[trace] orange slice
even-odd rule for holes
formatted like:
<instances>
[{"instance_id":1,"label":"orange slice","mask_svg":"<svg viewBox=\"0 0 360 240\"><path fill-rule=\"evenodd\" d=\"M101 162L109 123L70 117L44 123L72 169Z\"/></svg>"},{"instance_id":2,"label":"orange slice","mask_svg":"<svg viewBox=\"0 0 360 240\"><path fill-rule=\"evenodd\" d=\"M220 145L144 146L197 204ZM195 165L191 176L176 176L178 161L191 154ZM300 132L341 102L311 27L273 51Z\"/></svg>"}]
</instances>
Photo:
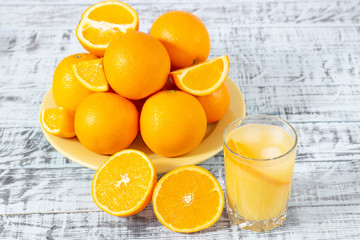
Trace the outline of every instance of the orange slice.
<instances>
[{"instance_id":1,"label":"orange slice","mask_svg":"<svg viewBox=\"0 0 360 240\"><path fill-rule=\"evenodd\" d=\"M169 229L176 232L182 232L186 233L199 231L207 228L213 225L220 217L222 213L224 205L224 196L220 185L214 176L206 170L197 166L184 166L175 169L163 176L155 187L152 200L154 212L157 217L162 224Z\"/></svg>"},{"instance_id":2,"label":"orange slice","mask_svg":"<svg viewBox=\"0 0 360 240\"><path fill-rule=\"evenodd\" d=\"M74 112L73 112L62 107L59 107L55 108L47 109L40 112L40 119L41 125L45 131L51 134L61 137L66 138L70 138L75 136L74 125Z\"/></svg>"},{"instance_id":3,"label":"orange slice","mask_svg":"<svg viewBox=\"0 0 360 240\"><path fill-rule=\"evenodd\" d=\"M172 79L178 88L184 91L197 96L202 96L210 94L220 87L225 80L228 74L229 68L229 61L228 56L224 55L193 66L174 71L170 73Z\"/></svg>"},{"instance_id":4,"label":"orange slice","mask_svg":"<svg viewBox=\"0 0 360 240\"><path fill-rule=\"evenodd\" d=\"M228 147L235 153L241 156L245 157L238 161L237 166L259 178L272 184L277 185L288 185L291 181L289 178L287 173L292 172L290 169L294 167L290 163L288 164L279 164L274 167L276 168L266 167L265 162L253 160L253 161L244 158L252 158L254 157L247 152L243 151L246 147L232 139L227 142ZM274 175L276 172L278 176ZM228 153L230 157L230 155L232 154Z\"/></svg>"},{"instance_id":5,"label":"orange slice","mask_svg":"<svg viewBox=\"0 0 360 240\"><path fill-rule=\"evenodd\" d=\"M80 82L83 86L92 91L97 92L102 92L107 91L109 90L109 86L105 76L103 65L103 59L102 58L80 62L72 65L72 69L75 76Z\"/></svg>"},{"instance_id":6,"label":"orange slice","mask_svg":"<svg viewBox=\"0 0 360 240\"><path fill-rule=\"evenodd\" d=\"M119 35L123 34L130 30L138 30L139 26L139 20L136 11L128 5L119 1L104 1L93 5L85 10L79 23L76 30L76 36L83 47L91 53L102 57L109 43Z\"/></svg>"},{"instance_id":7,"label":"orange slice","mask_svg":"<svg viewBox=\"0 0 360 240\"><path fill-rule=\"evenodd\" d=\"M128 216L133 215L143 210L151 200L153 190L157 180L157 175L153 165L149 158L143 153L139 151L131 149L127 149L119 152L110 157L97 171L94 176L92 183L92 194L94 201L99 208L112 215L119 216Z\"/></svg>"}]
</instances>

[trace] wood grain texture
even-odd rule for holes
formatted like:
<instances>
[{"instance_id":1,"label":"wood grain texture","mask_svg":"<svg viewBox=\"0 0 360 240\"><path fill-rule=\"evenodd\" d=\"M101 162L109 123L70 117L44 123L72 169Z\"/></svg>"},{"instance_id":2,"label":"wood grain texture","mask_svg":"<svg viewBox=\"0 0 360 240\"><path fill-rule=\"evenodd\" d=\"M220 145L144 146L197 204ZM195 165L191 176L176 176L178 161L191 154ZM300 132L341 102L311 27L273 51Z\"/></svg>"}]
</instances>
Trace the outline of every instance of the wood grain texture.
<instances>
[{"instance_id":1,"label":"wood grain texture","mask_svg":"<svg viewBox=\"0 0 360 240\"><path fill-rule=\"evenodd\" d=\"M97 211L99 210L93 202L91 195L91 181L95 172L94 170L76 166L77 167L57 168L40 168L8 169L0 170L0 182L2 186L0 190L0 212L6 214L22 214L39 213L85 211ZM342 205L355 205L359 204L360 192L360 186L358 178L360 169L360 161L355 160L351 161L346 161L297 162L295 167L293 179L293 191L290 206L329 206L337 205L340 200ZM223 189L225 189L225 179L223 166L220 164L208 164L205 162L199 165L209 170L219 181Z\"/></svg>"},{"instance_id":2,"label":"wood grain texture","mask_svg":"<svg viewBox=\"0 0 360 240\"><path fill-rule=\"evenodd\" d=\"M226 53L229 55L231 68L229 74L233 80L237 81L240 87L245 86L282 86L347 85L360 85L360 68L358 63L360 60L360 51L341 49L341 46L333 44L332 49L340 49L331 51L329 49L323 50L317 50L311 45L307 45L306 50L299 47L293 51L269 44L273 52L268 54L265 47L254 49L252 54L242 46L243 49L236 48L242 40L234 39L231 46L226 47L226 50L213 47L212 57ZM2 86L1 91L12 91L31 88L44 91L50 87L52 82L53 72L61 59L71 54L85 51L80 47L75 38L69 37L75 42L68 45L67 40L55 46L52 45L54 41L62 41L62 36L47 36L41 39L43 36L30 32L29 37L36 35L38 39L39 43L35 45L44 46L33 51L27 48L33 49L33 43L23 44L28 40L22 40L21 43L13 44L14 39L10 37L3 40L8 51L14 51L11 55L7 54L1 57L3 64L0 69L0 73L8 77L0 79ZM288 46L295 44L295 40L287 43ZM278 33L271 31L272 36ZM335 32L329 31L328 36ZM360 30L358 34L360 44ZM321 45L327 45L323 41ZM28 50L32 54L27 54ZM218 45L222 45L219 41Z\"/></svg>"},{"instance_id":3,"label":"wood grain texture","mask_svg":"<svg viewBox=\"0 0 360 240\"><path fill-rule=\"evenodd\" d=\"M309 162L314 161L351 161L360 159L360 126L359 122L325 122L313 123L294 123L293 126L296 130L299 137L297 161ZM37 168L52 168L81 167L81 166L68 160L56 151L47 141L43 135L40 127L10 127L0 129L0 158L3 159L0 165L0 169L4 170L8 169ZM223 152L210 159L206 163L208 164L223 165Z\"/></svg>"},{"instance_id":4,"label":"wood grain texture","mask_svg":"<svg viewBox=\"0 0 360 240\"><path fill-rule=\"evenodd\" d=\"M9 214L24 214L58 212L99 211L92 201L91 194L91 181L94 174L93 170L84 168L73 163L65 167L56 168L52 166L49 168L44 168L6 169L0 170L0 182L2 186L0 193L1 198L0 202L0 213ZM360 185L358 181L359 171L359 160L342 161L339 159L336 161L325 162L299 161L296 165L294 175L294 181L292 198L290 206L318 206L325 205L329 206L341 204L342 205L355 205L359 203L359 199ZM199 165L211 171L219 180L224 189L224 177L223 168L220 163L223 159L220 155Z\"/></svg>"},{"instance_id":5,"label":"wood grain texture","mask_svg":"<svg viewBox=\"0 0 360 240\"><path fill-rule=\"evenodd\" d=\"M103 212L83 212L36 214L8 215L0 215L0 228L2 232L0 239L76 239L94 239L198 239L317 239L357 239L360 233L360 225L358 220L360 217L360 205L353 206L314 206L294 207L290 206L288 210L288 217L284 225L269 232L260 234L244 230L240 230L235 226L231 226L226 213L224 212L219 221L210 228L196 233L188 234L174 233L162 226L149 207L137 215L126 218L121 218L112 216ZM303 219L307 219L306 223Z\"/></svg>"},{"instance_id":6,"label":"wood grain texture","mask_svg":"<svg viewBox=\"0 0 360 240\"><path fill-rule=\"evenodd\" d=\"M120 235L131 234L126 237L152 238L161 234L165 237L170 237L171 233L158 222L153 214L151 205L138 215L128 218L116 218L98 210L91 198L90 187L94 171L86 168L66 169L26 169L18 171L16 175L10 170L1 171L0 180L5 189L0 190L0 194L4 195L12 189L18 189L17 184L25 184L27 190L23 192L15 190L11 191L11 196L2 200L0 206L4 205L8 208L0 211L4 213L0 220L0 224L4 239L15 233L19 236L35 237L44 236L45 232L54 232L54 237L70 236L74 239L80 239L87 231L93 234L109 232L116 235L106 235L105 239L112 239ZM330 238L343 235L353 237L360 232L358 219L360 215L358 202L360 187L358 183L359 161L339 162L297 163L295 169L292 199L290 203L288 219L286 225L272 232L259 236L275 236L279 233L302 237L308 236L313 232L328 234ZM239 231L231 226L225 212L218 223L213 227L201 233L190 235L179 235L185 238L190 237L196 237L203 238L220 236L225 233L229 236L257 236L247 231ZM224 179L223 168L218 166L202 164L205 168L209 169L224 187ZM336 206L340 199L343 206ZM94 238L98 238L98 235L89 235ZM13 199L13 202L5 202L9 199ZM51 182L43 181L51 178ZM22 210L19 214L15 210ZM25 212L31 210L35 212ZM122 226L119 230L117 226ZM68 184L72 182L77 184Z\"/></svg>"},{"instance_id":7,"label":"wood grain texture","mask_svg":"<svg viewBox=\"0 0 360 240\"><path fill-rule=\"evenodd\" d=\"M285 26L269 26L237 25L235 20L231 20L231 24L214 20L217 16L223 18L223 13L217 11L217 7L213 6L211 10L217 13L205 18L217 23L209 23L208 27L212 41L211 58L225 53L230 56L231 66L229 75L241 85L265 86L290 85L359 85L360 71L359 67L360 51L360 25L339 27L321 26L307 27L300 24ZM4 44L0 46L1 60L3 64L0 70L0 74L8 76L0 80L2 87L0 91L13 91L19 89L42 89L47 88L51 85L52 75L56 66L65 56L75 53L85 51L78 42L75 35L74 30L78 20L74 19L67 23L71 17L62 15L57 17L64 25L63 29L54 19L58 14L53 11L62 12L66 11L55 5L52 10L43 10L37 14L51 18L51 23L40 18L41 23L47 22L49 26L41 28L35 23L38 27L34 29L27 26L23 29L18 26L10 26L18 21L12 21L10 16L4 19L0 39ZM151 25L152 20L144 19L145 24L141 30L148 31ZM18 14L31 13L35 10L21 9ZM67 6L68 11L75 11L73 6ZM71 16L79 16L71 12ZM44 6L38 6L41 10ZM10 29L6 29L8 25Z\"/></svg>"},{"instance_id":8,"label":"wood grain texture","mask_svg":"<svg viewBox=\"0 0 360 240\"><path fill-rule=\"evenodd\" d=\"M360 29L348 28L298 28L294 29L288 28L283 29L275 28L258 28L235 28L228 31L217 29L213 32L212 57L226 53L230 56L231 65L229 76L236 81L241 88L249 86L288 86L292 87L303 86L347 86L351 84L353 88L360 89L360 68L358 63L360 59ZM0 92L22 94L18 91L31 89L42 92L37 95L36 101L41 101L43 95L51 85L53 72L57 65L65 56L75 53L84 51L76 39L72 30L65 30L60 33L56 30L32 30L3 32L0 36L0 40L5 43L2 48L0 75L7 76L0 79ZM290 98L292 89L287 92L286 99ZM322 93L320 88L318 94L328 94L327 92ZM247 99L248 105L252 99ZM6 98L9 96L0 96Z\"/></svg>"},{"instance_id":9,"label":"wood grain texture","mask_svg":"<svg viewBox=\"0 0 360 240\"><path fill-rule=\"evenodd\" d=\"M245 98L248 114L260 113L276 115L292 123L297 122L301 122L324 121L328 122L351 121L358 121L360 114L360 107L358 104L360 101L360 85L336 86L338 85L322 86L269 86L265 87L251 86L243 86L237 81ZM0 109L0 126L7 127L13 127L22 126L26 127L39 126L39 108L43 98L47 90L20 90L16 91L0 91L0 99L2 106Z\"/></svg>"},{"instance_id":10,"label":"wood grain texture","mask_svg":"<svg viewBox=\"0 0 360 240\"><path fill-rule=\"evenodd\" d=\"M67 55L85 51L78 42L74 31L82 12L97 0L31 0L1 0L0 5L0 210L0 239L201 239L357 239L360 234L360 80L360 1L319 0L311 1L289 0L218 0L214 1L164 0L157 1L133 0L128 2L140 15L140 30L148 32L154 20L162 13L176 9L192 12L205 22L211 37L211 57L228 54L231 63L229 75L237 84L245 96L248 114L263 113L279 116L293 124L299 135L298 153L288 218L285 225L267 233L259 234L241 230L231 225L225 211L220 219L213 227L195 234L179 234L169 231L159 223L153 213L151 204L142 212L135 216L127 218L117 218L100 211L92 201L90 185L94 172L68 160L50 146L42 134L39 122L39 109L43 97L51 85L53 72L57 64ZM215 175L224 189L223 153L219 154L200 164Z\"/></svg>"},{"instance_id":11,"label":"wood grain texture","mask_svg":"<svg viewBox=\"0 0 360 240\"><path fill-rule=\"evenodd\" d=\"M128 3L138 12L140 19L140 24L151 22L159 15L170 10L184 10L192 12L204 20L205 24L210 27L217 24L228 25L236 25L240 24L249 25L259 24L263 25L272 24L319 24L323 25L330 24L359 24L360 20L358 13L360 9L360 5L358 1L266 1L240 1L236 0L228 1L191 1L187 0L157 1L155 6L152 2L141 0L143 1L129 1ZM0 12L15 17L21 17L21 21L12 21L4 17L4 21L2 24L6 27L16 26L17 27L26 27L35 24L40 27L52 26L53 23L59 27L74 23L74 20L78 21L81 14L87 7L99 1L38 1L42 4L36 4L35 1L23 1L3 0L2 5L7 6ZM32 17L36 14L43 17L39 18ZM11 14L6 10L11 8Z\"/></svg>"}]
</instances>

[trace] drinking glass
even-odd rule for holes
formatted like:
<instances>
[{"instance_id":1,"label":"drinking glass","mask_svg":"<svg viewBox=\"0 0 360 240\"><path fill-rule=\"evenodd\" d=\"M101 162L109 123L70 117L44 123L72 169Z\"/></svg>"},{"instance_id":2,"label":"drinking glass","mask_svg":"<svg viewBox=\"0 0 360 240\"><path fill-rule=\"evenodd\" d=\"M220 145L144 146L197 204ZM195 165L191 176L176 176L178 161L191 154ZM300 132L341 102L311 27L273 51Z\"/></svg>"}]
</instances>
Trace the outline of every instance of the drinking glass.
<instances>
[{"instance_id":1,"label":"drinking glass","mask_svg":"<svg viewBox=\"0 0 360 240\"><path fill-rule=\"evenodd\" d=\"M293 172L295 162L297 139L297 134L293 127L285 121L277 117L268 115L252 115L235 120L224 129L223 141L226 188L227 211L232 223L243 229L247 229L259 232L263 231L267 231L282 224L286 218L288 202L290 197Z\"/></svg>"}]
</instances>

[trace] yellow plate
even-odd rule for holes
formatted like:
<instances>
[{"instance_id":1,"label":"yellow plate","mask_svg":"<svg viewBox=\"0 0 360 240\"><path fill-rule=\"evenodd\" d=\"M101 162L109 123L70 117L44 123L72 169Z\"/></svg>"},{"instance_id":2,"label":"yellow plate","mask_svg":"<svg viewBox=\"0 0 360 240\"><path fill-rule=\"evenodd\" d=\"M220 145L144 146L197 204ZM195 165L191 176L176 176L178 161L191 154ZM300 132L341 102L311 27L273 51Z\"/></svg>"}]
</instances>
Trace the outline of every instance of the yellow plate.
<instances>
[{"instance_id":1,"label":"yellow plate","mask_svg":"<svg viewBox=\"0 0 360 240\"><path fill-rule=\"evenodd\" d=\"M165 173L177 167L185 165L197 164L210 158L222 150L222 135L225 128L228 124L237 118L245 116L245 102L242 94L237 85L229 78L227 78L226 83L229 90L231 99L229 109L222 119L215 123L208 125L206 134L202 142L196 149L189 153L176 158L168 158L157 155L150 151L139 136L129 148L140 150L147 154L152 161L158 174ZM52 146L66 157L71 160L86 167L96 170L109 157L105 155L101 155L91 152L81 145L77 138L67 139L62 138L49 134L43 128L42 130L45 136ZM46 94L41 105L41 110L56 107L55 103L53 99L52 90L50 89Z\"/></svg>"}]
</instances>

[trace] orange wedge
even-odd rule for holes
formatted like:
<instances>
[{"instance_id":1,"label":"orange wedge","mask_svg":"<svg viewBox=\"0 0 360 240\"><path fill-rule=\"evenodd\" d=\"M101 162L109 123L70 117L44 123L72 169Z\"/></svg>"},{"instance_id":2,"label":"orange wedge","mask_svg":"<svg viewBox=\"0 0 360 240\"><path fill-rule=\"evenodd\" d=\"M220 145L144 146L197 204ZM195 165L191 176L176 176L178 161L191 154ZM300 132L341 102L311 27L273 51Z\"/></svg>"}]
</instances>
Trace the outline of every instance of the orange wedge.
<instances>
[{"instance_id":1,"label":"orange wedge","mask_svg":"<svg viewBox=\"0 0 360 240\"><path fill-rule=\"evenodd\" d=\"M74 125L74 112L73 112L62 107L59 107L55 108L47 109L40 112L40 119L41 125L45 131L51 134L61 137L66 138L70 138L75 136Z\"/></svg>"},{"instance_id":2,"label":"orange wedge","mask_svg":"<svg viewBox=\"0 0 360 240\"><path fill-rule=\"evenodd\" d=\"M175 169L163 176L159 181L154 190L153 197L153 205L154 213L162 224L169 229L176 232L182 232L186 233L199 231L207 228L213 225L220 217L222 213L224 205L224 196L220 185L214 176L206 170L197 166L184 166Z\"/></svg>"},{"instance_id":3,"label":"orange wedge","mask_svg":"<svg viewBox=\"0 0 360 240\"><path fill-rule=\"evenodd\" d=\"M97 59L80 62L72 65L72 70L74 74L74 75L80 82L83 86L92 91L97 92L102 92L107 91L109 90L109 86L105 76L103 65L103 59L101 58Z\"/></svg>"},{"instance_id":4,"label":"orange wedge","mask_svg":"<svg viewBox=\"0 0 360 240\"><path fill-rule=\"evenodd\" d=\"M126 149L119 152L110 157L95 173L92 183L92 193L93 199L97 206L104 211L112 215L119 216L128 216L133 215L143 210L151 200L153 190L157 180L157 175L153 165L149 158L143 153L139 151L130 149Z\"/></svg>"},{"instance_id":5,"label":"orange wedge","mask_svg":"<svg viewBox=\"0 0 360 240\"><path fill-rule=\"evenodd\" d=\"M104 1L93 5L85 10L79 23L76 30L76 36L83 47L90 52L98 56L102 57L109 43L119 35L123 34L130 30L138 30L139 26L139 20L136 11L128 5L119 1Z\"/></svg>"},{"instance_id":6,"label":"orange wedge","mask_svg":"<svg viewBox=\"0 0 360 240\"><path fill-rule=\"evenodd\" d=\"M228 56L224 55L193 66L174 71L170 73L172 79L178 88L184 91L197 96L202 96L210 94L220 87L225 80L228 74L229 68L229 61Z\"/></svg>"}]
</instances>

